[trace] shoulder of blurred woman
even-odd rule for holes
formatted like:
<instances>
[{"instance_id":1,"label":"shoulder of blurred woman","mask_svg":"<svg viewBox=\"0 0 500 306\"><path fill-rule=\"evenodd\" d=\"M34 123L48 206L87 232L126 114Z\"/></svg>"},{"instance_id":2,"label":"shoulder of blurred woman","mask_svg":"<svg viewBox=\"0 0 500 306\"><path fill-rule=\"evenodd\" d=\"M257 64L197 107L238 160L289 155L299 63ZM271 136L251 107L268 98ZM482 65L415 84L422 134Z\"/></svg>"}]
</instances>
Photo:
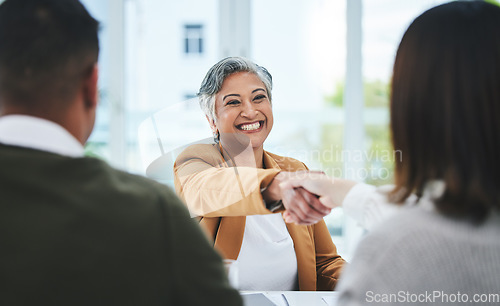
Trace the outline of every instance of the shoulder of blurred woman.
<instances>
[{"instance_id":1,"label":"shoulder of blurred woman","mask_svg":"<svg viewBox=\"0 0 500 306\"><path fill-rule=\"evenodd\" d=\"M499 290L500 284L498 278L500 253L500 229L499 214L495 212L489 215L486 222L480 225L442 215L433 209L418 205L405 208L366 235L360 242L349 265L345 270L338 288L340 293L339 304L345 304L350 295L365 297L366 291L381 292L401 291L420 292L427 290L436 290L446 292L467 292L487 292L491 289ZM489 287L479 288L476 284Z\"/></svg>"},{"instance_id":2,"label":"shoulder of blurred woman","mask_svg":"<svg viewBox=\"0 0 500 306\"><path fill-rule=\"evenodd\" d=\"M267 151L264 151L264 158L266 162L266 157L270 159L276 163L277 164L273 166L276 166L283 170L288 171L308 170L308 167L302 162L294 158L279 155L271 153ZM265 164L270 169L272 165Z\"/></svg>"},{"instance_id":3,"label":"shoulder of blurred woman","mask_svg":"<svg viewBox=\"0 0 500 306\"><path fill-rule=\"evenodd\" d=\"M463 249L465 244L469 247L476 246L494 246L500 252L500 243L497 238L500 233L500 214L497 212L492 212L484 223L480 225L475 224L464 219L454 218L440 214L435 208L422 204L404 207L368 233L363 240L362 244L370 245L375 249L383 248L394 256L400 256L404 255L429 253L429 249L436 253L441 253L435 250L450 248L454 250ZM372 256L370 260L373 260L373 254L369 255L367 251L366 256Z\"/></svg>"}]
</instances>

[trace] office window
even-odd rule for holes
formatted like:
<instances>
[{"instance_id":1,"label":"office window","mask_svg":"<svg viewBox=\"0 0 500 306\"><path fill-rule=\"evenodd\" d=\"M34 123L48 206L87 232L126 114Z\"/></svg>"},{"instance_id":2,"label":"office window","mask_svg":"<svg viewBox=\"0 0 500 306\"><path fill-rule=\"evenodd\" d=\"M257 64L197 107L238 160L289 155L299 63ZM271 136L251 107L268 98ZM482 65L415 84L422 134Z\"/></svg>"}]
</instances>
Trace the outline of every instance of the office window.
<instances>
[{"instance_id":1,"label":"office window","mask_svg":"<svg viewBox=\"0 0 500 306\"><path fill-rule=\"evenodd\" d=\"M184 94L184 100L196 99L197 97L196 93L192 92Z\"/></svg>"},{"instance_id":2,"label":"office window","mask_svg":"<svg viewBox=\"0 0 500 306\"><path fill-rule=\"evenodd\" d=\"M188 24L184 26L185 35L184 52L187 54L203 54L203 25L199 24Z\"/></svg>"},{"instance_id":3,"label":"office window","mask_svg":"<svg viewBox=\"0 0 500 306\"><path fill-rule=\"evenodd\" d=\"M197 93L191 92L184 94L184 99L183 101L184 109L187 111L197 110L200 109L199 103L198 102L198 98L196 94Z\"/></svg>"}]
</instances>

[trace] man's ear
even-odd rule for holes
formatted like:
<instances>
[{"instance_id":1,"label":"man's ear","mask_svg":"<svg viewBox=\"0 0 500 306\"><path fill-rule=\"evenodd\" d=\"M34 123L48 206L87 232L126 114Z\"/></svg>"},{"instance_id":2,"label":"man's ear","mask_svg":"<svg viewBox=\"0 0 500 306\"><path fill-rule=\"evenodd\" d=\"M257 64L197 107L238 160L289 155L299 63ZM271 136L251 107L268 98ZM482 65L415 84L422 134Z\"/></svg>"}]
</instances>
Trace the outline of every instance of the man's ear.
<instances>
[{"instance_id":1,"label":"man's ear","mask_svg":"<svg viewBox=\"0 0 500 306\"><path fill-rule=\"evenodd\" d=\"M98 67L96 62L92 67L90 71L85 78L83 86L84 86L83 91L84 96L85 106L89 108L96 108L98 101Z\"/></svg>"}]
</instances>

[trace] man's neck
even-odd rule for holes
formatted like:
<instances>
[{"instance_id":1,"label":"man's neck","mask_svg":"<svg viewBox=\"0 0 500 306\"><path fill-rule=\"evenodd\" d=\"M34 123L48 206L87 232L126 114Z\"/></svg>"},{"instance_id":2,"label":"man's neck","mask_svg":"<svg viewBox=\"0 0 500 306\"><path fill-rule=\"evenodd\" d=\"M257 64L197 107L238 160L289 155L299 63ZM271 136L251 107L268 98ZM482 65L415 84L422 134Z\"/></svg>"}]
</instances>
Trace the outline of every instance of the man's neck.
<instances>
[{"instance_id":1,"label":"man's neck","mask_svg":"<svg viewBox=\"0 0 500 306\"><path fill-rule=\"evenodd\" d=\"M1 110L0 116L15 115L24 115L44 119L55 123L61 126L65 129L83 145L87 138L85 135L85 128L82 124L82 115L75 108L77 104L73 103L65 110L60 110L54 111L46 110L28 109L21 107L4 106Z\"/></svg>"}]
</instances>

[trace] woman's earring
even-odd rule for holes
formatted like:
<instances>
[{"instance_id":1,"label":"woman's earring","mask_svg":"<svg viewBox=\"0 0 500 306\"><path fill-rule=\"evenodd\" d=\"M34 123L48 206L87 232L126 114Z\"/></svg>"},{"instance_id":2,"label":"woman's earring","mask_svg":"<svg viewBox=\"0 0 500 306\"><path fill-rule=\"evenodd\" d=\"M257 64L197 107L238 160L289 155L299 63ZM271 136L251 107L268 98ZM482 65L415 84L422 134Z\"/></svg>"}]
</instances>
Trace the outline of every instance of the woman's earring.
<instances>
[{"instance_id":1,"label":"woman's earring","mask_svg":"<svg viewBox=\"0 0 500 306\"><path fill-rule=\"evenodd\" d=\"M213 133L214 141L217 144L219 144L220 140L220 134L218 130L217 130Z\"/></svg>"}]
</instances>

